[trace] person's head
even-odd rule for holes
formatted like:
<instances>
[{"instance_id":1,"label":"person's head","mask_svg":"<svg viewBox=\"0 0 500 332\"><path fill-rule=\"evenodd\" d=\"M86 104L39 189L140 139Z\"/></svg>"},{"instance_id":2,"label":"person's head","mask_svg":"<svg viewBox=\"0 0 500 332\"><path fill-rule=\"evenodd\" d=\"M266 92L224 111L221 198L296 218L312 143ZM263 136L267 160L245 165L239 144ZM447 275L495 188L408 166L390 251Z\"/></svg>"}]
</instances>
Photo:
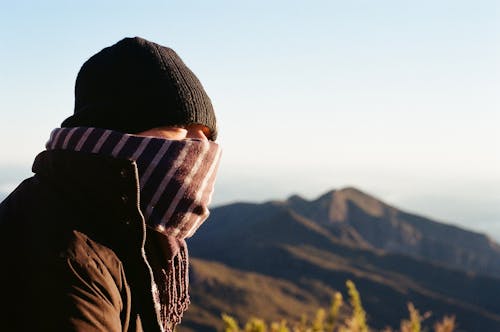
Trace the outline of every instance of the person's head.
<instances>
[{"instance_id":1,"label":"person's head","mask_svg":"<svg viewBox=\"0 0 500 332\"><path fill-rule=\"evenodd\" d=\"M157 44L138 37L123 39L117 43L100 51L85 62L78 73L75 88L75 105L74 114L62 122L61 127L94 127L114 130L124 133L157 136L173 139L192 138L207 138L214 141L217 136L217 127L215 114L210 100L199 80L172 49Z\"/></svg>"}]
</instances>

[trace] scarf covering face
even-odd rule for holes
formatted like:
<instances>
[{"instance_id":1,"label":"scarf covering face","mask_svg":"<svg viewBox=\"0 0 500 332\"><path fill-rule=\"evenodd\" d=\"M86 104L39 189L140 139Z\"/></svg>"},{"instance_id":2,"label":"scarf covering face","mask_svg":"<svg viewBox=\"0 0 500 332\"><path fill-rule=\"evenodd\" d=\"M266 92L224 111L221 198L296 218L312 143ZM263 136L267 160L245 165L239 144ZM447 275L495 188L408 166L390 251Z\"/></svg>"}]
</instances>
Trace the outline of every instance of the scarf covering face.
<instances>
[{"instance_id":1,"label":"scarf covering face","mask_svg":"<svg viewBox=\"0 0 500 332\"><path fill-rule=\"evenodd\" d=\"M173 140L128 134L99 128L75 127L54 129L46 146L47 150L69 150L115 157L135 161L138 169L140 193L140 207L148 227L163 235L162 247L168 262L159 268L153 267L154 285L153 290L158 313L164 330L171 331L180 320L189 303L188 286L188 254L185 239L193 235L209 214L208 208L211 198L221 153L219 146L211 141L196 139Z\"/></svg>"}]
</instances>

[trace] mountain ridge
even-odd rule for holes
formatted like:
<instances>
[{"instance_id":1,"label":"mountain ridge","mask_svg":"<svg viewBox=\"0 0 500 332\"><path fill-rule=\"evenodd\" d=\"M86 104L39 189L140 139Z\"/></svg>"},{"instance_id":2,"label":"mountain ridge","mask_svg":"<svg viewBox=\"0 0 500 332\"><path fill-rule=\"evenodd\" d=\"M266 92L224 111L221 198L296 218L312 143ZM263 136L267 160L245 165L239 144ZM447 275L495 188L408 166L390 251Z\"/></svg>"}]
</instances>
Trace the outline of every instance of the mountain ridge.
<instances>
[{"instance_id":1,"label":"mountain ridge","mask_svg":"<svg viewBox=\"0 0 500 332\"><path fill-rule=\"evenodd\" d=\"M462 268L465 266L475 272L500 276L500 246L492 238L485 234L469 230L453 225L435 221L429 218L401 210L359 190L353 187L347 187L339 190L332 190L312 200L298 200L297 197L285 201L292 209L302 215L325 224L335 224L346 223L351 226L350 232L358 233L358 238L378 249L412 255ZM486 258L480 260L474 255L480 250ZM443 247L443 242L454 249L450 251ZM437 251L445 251L438 255Z\"/></svg>"},{"instance_id":2,"label":"mountain ridge","mask_svg":"<svg viewBox=\"0 0 500 332\"><path fill-rule=\"evenodd\" d=\"M298 319L301 313L311 313L313 308L327 305L334 292L342 289L345 280L352 279L359 288L372 324L378 328L395 324L406 315L406 302L411 301L420 309L433 311L436 317L455 313L464 331L475 331L479 323L483 331L500 331L500 302L489 295L500 292L500 278L494 268L498 257L495 247L485 243L485 237L437 223L431 219L402 211L354 188L330 191L310 201L294 195L284 200L259 203L235 203L213 209L210 220L188 242L193 260L192 289L194 308L187 313L183 331L214 331L220 328L220 312L227 312L242 320L254 315L268 319ZM462 236L459 242L446 239L439 245L433 243L432 232L447 232ZM459 244L470 239L479 243L466 244L467 250L489 250L489 254L477 253L465 261ZM424 246L428 246L426 251L416 251ZM235 274L237 278L232 279L227 274ZM250 280L247 287L242 280Z\"/></svg>"}]
</instances>

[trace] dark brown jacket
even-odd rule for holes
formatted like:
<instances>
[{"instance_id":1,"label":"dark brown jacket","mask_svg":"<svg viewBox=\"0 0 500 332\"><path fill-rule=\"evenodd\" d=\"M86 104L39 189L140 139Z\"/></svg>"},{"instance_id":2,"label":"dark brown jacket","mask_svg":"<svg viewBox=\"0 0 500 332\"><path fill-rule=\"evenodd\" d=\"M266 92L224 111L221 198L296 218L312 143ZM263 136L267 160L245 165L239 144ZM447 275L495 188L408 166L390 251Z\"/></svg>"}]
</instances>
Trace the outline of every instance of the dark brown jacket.
<instances>
[{"instance_id":1,"label":"dark brown jacket","mask_svg":"<svg viewBox=\"0 0 500 332\"><path fill-rule=\"evenodd\" d=\"M33 168L35 176L24 181L0 206L0 251L2 266L0 280L2 307L0 317L0 331L160 331L152 294L152 276L150 262L145 253L146 226L138 206L139 193L136 167L134 162L65 151L44 151L36 158Z\"/></svg>"}]
</instances>

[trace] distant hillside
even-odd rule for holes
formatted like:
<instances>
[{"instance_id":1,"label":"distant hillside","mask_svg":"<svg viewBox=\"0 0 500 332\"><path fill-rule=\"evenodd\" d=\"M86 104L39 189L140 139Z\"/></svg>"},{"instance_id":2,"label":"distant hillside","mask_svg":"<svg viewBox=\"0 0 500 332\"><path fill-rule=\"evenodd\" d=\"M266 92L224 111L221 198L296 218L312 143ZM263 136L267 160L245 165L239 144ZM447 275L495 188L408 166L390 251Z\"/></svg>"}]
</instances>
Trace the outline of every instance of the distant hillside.
<instances>
[{"instance_id":1,"label":"distant hillside","mask_svg":"<svg viewBox=\"0 0 500 332\"><path fill-rule=\"evenodd\" d=\"M351 242L355 245L375 248L394 253L407 254L454 267L474 272L496 276L500 276L500 246L486 235L462 229L458 227L444 224L416 215L404 212L358 190L354 188L347 188L342 190L328 192L314 201L308 201L296 196L290 197L284 204L296 213L309 219L313 220L347 242Z\"/></svg>"},{"instance_id":2,"label":"distant hillside","mask_svg":"<svg viewBox=\"0 0 500 332\"><path fill-rule=\"evenodd\" d=\"M500 247L486 236L401 211L354 188L328 192L311 202L295 195L286 200L260 204L238 203L214 209L209 220L189 242L192 264L191 292L193 305L188 312L179 331L215 331L221 312L229 313L243 320L253 315L269 319L289 318L298 319L303 312L311 312L319 305L327 305L335 290L343 291L345 279L353 279L362 295L371 325L381 328L387 325L395 326L402 317L406 317L406 302L411 301L419 308L432 311L435 318L448 314L456 314L459 325L465 331L500 331L500 301L495 294L500 294Z\"/></svg>"}]
</instances>

